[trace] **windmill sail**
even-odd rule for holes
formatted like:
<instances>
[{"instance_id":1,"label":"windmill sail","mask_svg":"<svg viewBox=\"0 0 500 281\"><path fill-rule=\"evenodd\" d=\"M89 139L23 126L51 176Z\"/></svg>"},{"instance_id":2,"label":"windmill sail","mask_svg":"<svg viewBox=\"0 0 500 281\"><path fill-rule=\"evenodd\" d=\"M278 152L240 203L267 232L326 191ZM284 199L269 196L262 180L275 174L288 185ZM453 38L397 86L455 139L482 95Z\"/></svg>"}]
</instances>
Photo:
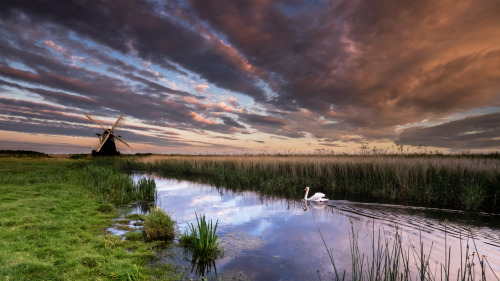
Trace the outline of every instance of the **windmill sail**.
<instances>
[{"instance_id":1,"label":"windmill sail","mask_svg":"<svg viewBox=\"0 0 500 281\"><path fill-rule=\"evenodd\" d=\"M114 124L111 128L108 128L102 124L104 123L93 116L89 114L85 114L85 116L96 124L104 130L102 134L95 134L99 136L99 142L93 148L92 155L119 155L119 153L116 149L115 139L119 141L128 147L131 148L129 144L122 140L120 136L116 135L114 131L118 129L118 128L124 124L125 118L123 114L116 120Z\"/></svg>"}]
</instances>

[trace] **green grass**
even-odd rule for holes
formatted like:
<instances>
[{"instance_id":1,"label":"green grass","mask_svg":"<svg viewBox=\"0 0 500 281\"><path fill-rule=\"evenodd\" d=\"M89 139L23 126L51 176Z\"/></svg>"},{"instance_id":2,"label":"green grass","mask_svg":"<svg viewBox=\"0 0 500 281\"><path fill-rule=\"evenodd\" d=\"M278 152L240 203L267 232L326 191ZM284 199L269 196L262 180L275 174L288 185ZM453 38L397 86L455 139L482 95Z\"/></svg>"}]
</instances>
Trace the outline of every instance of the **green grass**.
<instances>
[{"instance_id":1,"label":"green grass","mask_svg":"<svg viewBox=\"0 0 500 281\"><path fill-rule=\"evenodd\" d=\"M159 274L163 280L178 280L182 278L171 268L169 272L159 272L148 267L147 263L156 257L152 246L132 239L123 241L119 237L105 233L105 229L112 225L112 220L119 216L115 208L93 192L87 181L83 180L84 169L89 163L71 160L41 159L25 158L21 159L1 158L0 166L0 280L155 280Z\"/></svg>"},{"instance_id":2,"label":"green grass","mask_svg":"<svg viewBox=\"0 0 500 281\"><path fill-rule=\"evenodd\" d=\"M215 259L220 250L217 243L218 235L216 234L218 223L218 219L214 225L212 221L213 220L207 221L205 215L199 217L196 213L196 218L197 222L196 225L192 223L188 225L189 229L182 236L179 240L180 244L185 246L192 247L196 256L202 259Z\"/></svg>"},{"instance_id":3,"label":"green grass","mask_svg":"<svg viewBox=\"0 0 500 281\"><path fill-rule=\"evenodd\" d=\"M135 213L133 214L129 214L125 216L125 219L139 221L144 221L145 217L145 216L141 214L137 214Z\"/></svg>"},{"instance_id":4,"label":"green grass","mask_svg":"<svg viewBox=\"0 0 500 281\"><path fill-rule=\"evenodd\" d=\"M144 223L144 229L145 235L147 240L155 240L170 241L174 239L174 225L175 223L165 211L159 207L154 208L146 215Z\"/></svg>"},{"instance_id":5,"label":"green grass","mask_svg":"<svg viewBox=\"0 0 500 281\"><path fill-rule=\"evenodd\" d=\"M194 177L215 185L240 190L253 190L264 194L290 198L303 198L303 188L308 185L314 190L320 190L332 198L354 199L450 208L469 210L477 210L496 211L500 210L500 163L499 157L473 155L450 156L440 155L387 155L365 156L337 156L325 155L290 156L277 155L273 156L166 156L154 158L125 158L117 163L121 169L133 171L154 172L164 176L190 179Z\"/></svg>"},{"instance_id":6,"label":"green grass","mask_svg":"<svg viewBox=\"0 0 500 281\"><path fill-rule=\"evenodd\" d=\"M154 180L149 178L142 178L136 183L134 183L131 177L121 171L111 163L107 165L99 162L94 162L84 167L84 180L89 188L96 194L100 195L102 200L114 203L115 204L123 204L135 201L146 201L153 202L156 198L156 185Z\"/></svg>"}]
</instances>

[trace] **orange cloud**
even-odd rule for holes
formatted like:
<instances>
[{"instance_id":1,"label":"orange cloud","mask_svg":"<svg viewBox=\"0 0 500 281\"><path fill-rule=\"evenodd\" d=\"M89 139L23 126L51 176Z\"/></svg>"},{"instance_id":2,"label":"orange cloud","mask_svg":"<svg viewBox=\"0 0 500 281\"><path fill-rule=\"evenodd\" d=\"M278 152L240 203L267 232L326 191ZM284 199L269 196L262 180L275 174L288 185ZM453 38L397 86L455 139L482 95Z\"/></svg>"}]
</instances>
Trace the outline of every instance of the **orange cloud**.
<instances>
[{"instance_id":1,"label":"orange cloud","mask_svg":"<svg viewBox=\"0 0 500 281\"><path fill-rule=\"evenodd\" d=\"M215 122L209 120L198 114L194 112L192 112L189 114L192 118L192 119L198 122L208 124L214 125L219 123Z\"/></svg>"}]
</instances>

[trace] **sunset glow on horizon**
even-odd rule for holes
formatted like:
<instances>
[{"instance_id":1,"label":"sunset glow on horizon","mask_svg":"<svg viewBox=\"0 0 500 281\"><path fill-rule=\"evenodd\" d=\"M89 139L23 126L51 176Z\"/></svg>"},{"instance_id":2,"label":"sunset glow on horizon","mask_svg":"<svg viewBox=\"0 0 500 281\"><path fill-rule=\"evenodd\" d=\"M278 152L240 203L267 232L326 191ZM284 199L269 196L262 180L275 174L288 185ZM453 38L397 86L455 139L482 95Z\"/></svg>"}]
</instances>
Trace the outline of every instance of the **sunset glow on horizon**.
<instances>
[{"instance_id":1,"label":"sunset glow on horizon","mask_svg":"<svg viewBox=\"0 0 500 281\"><path fill-rule=\"evenodd\" d=\"M299 1L245 0L241 1L137 0L104 1L92 0L49 1L7 0L0 3L0 150L31 150L49 153L89 153L102 130L84 116L89 113L111 126L121 113L128 119L117 133L133 147L124 153L313 153L318 150L339 153L355 153L365 150L393 153L402 147L413 152L500 152L500 0L471 1L394 1Z\"/></svg>"}]
</instances>

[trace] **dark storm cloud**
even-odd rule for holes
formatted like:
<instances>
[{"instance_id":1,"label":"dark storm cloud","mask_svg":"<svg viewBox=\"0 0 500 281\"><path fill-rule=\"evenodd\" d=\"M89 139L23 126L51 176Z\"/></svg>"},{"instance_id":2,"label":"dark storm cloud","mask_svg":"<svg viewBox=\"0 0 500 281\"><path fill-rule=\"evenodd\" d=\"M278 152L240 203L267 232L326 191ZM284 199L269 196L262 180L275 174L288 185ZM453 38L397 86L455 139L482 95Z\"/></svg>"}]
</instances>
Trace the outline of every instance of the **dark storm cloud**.
<instances>
[{"instance_id":1,"label":"dark storm cloud","mask_svg":"<svg viewBox=\"0 0 500 281\"><path fill-rule=\"evenodd\" d=\"M9 99L0 97L0 110L5 116L0 119L0 130L30 133L37 133L63 135L88 136L85 131L86 126L76 124L87 123L84 116L80 117L72 115L65 114L62 107L26 101L14 99Z\"/></svg>"},{"instance_id":2,"label":"dark storm cloud","mask_svg":"<svg viewBox=\"0 0 500 281\"><path fill-rule=\"evenodd\" d=\"M491 148L500 149L500 113L488 114L468 117L463 119L449 122L440 125L428 127L417 127L404 130L401 134L397 143L401 145L430 146L448 148L455 150L476 149Z\"/></svg>"},{"instance_id":3,"label":"dark storm cloud","mask_svg":"<svg viewBox=\"0 0 500 281\"><path fill-rule=\"evenodd\" d=\"M233 119L229 117L225 116L226 117L221 117L221 118L226 125L238 128L245 129L246 129L246 127L242 125Z\"/></svg>"},{"instance_id":4,"label":"dark storm cloud","mask_svg":"<svg viewBox=\"0 0 500 281\"><path fill-rule=\"evenodd\" d=\"M240 121L250 125L253 129L270 134L276 135L280 135L292 138L299 138L304 136L304 133L302 131L298 131L292 127L292 122L284 118L280 118L266 115L255 114L251 113L239 113L238 116Z\"/></svg>"},{"instance_id":5,"label":"dark storm cloud","mask_svg":"<svg viewBox=\"0 0 500 281\"><path fill-rule=\"evenodd\" d=\"M37 94L45 100L74 108L74 111L78 111L80 109L90 110L95 108L99 105L97 101L93 99L81 96L71 95L67 93L56 91L47 90L38 88L25 87L15 83L11 83L0 79L0 85L3 85L19 89Z\"/></svg>"},{"instance_id":6,"label":"dark storm cloud","mask_svg":"<svg viewBox=\"0 0 500 281\"><path fill-rule=\"evenodd\" d=\"M191 1L191 5L201 18L226 36L231 44L243 53L252 64L268 75L264 77L277 95L273 103L282 108L305 108L337 122L333 129L348 131L354 130L368 138L395 138L395 125L417 122L425 118L440 118L452 113L499 102L500 78L500 38L498 34L499 26L500 2L492 0L483 2L479 5L473 1L346 1L342 2L320 1L318 5L308 5L308 1L281 2L273 1ZM320 138L325 130L308 130Z\"/></svg>"},{"instance_id":7,"label":"dark storm cloud","mask_svg":"<svg viewBox=\"0 0 500 281\"><path fill-rule=\"evenodd\" d=\"M175 127L181 127L205 130L210 130L221 133L229 133L234 132L233 127L222 124L209 125L197 122L191 116L192 110L199 110L191 104L182 100L165 99L160 96L148 96L138 95L123 81L84 69L60 65L59 68L65 68L64 73L72 73L71 78L39 69L37 73L17 69L6 66L0 66L0 75L15 80L64 90L88 97L83 97L69 94L58 91L52 91L39 88L26 87L5 81L2 84L35 93L39 95L46 100L66 106L72 106L80 103L77 108L94 111L99 108L101 113L110 114L105 108L114 108L147 122L158 125L173 122ZM145 83L150 87L154 87L156 91L165 92L179 96L193 96L188 93L168 88L136 76L129 75L135 80Z\"/></svg>"},{"instance_id":8,"label":"dark storm cloud","mask_svg":"<svg viewBox=\"0 0 500 281\"><path fill-rule=\"evenodd\" d=\"M145 85L151 89L145 91L152 93L159 93L157 92L164 93L173 94L181 96L194 96L188 92L176 90L164 86L147 79L131 74L124 74L126 77L130 79L141 83ZM197 96L199 98L203 98L198 96Z\"/></svg>"},{"instance_id":9,"label":"dark storm cloud","mask_svg":"<svg viewBox=\"0 0 500 281\"><path fill-rule=\"evenodd\" d=\"M142 59L154 62L166 68L172 67L171 61L177 63L186 69L194 72L222 88L247 94L260 101L265 98L262 90L253 84L257 79L252 75L241 70L241 68L217 41L211 41L190 29L159 15L152 4L144 1L133 0L121 1L65 1L60 3L41 1L19 1L3 1L0 5L4 17L15 17L18 12L25 14L35 22L50 23L63 26L75 32L81 36L86 37L125 54L135 51Z\"/></svg>"}]
</instances>

